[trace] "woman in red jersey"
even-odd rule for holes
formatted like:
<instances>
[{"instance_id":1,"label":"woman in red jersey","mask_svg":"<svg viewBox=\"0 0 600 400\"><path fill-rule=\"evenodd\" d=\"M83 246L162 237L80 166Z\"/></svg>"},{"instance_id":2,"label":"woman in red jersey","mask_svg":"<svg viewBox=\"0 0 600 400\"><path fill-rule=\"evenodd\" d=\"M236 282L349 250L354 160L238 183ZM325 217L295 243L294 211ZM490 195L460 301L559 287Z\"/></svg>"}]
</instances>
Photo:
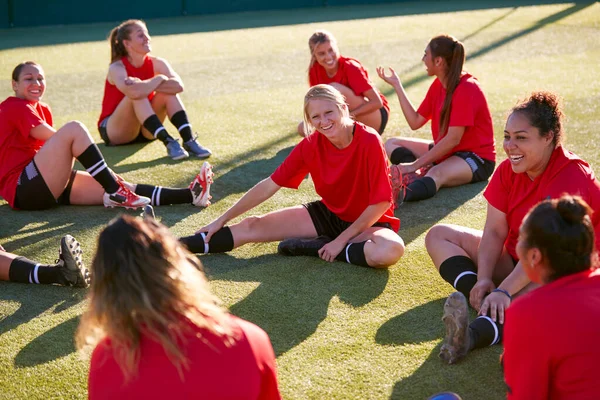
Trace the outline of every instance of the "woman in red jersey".
<instances>
[{"instance_id":1,"label":"woman in red jersey","mask_svg":"<svg viewBox=\"0 0 600 400\"><path fill-rule=\"evenodd\" d=\"M41 100L46 90L45 73L41 66L29 60L16 66L12 75L12 84L15 95L9 97L0 104L0 194L13 209L32 210L46 209L62 204L87 205L103 205L107 207L139 208L151 203L157 205L192 203L197 206L207 206L210 202L209 186L212 182L212 172L210 164L204 163L199 173L188 188L174 189L151 185L127 183L110 169L86 127L78 121L72 121L57 130L53 127L53 117L50 107ZM74 171L73 167L75 158L83 165L86 171Z\"/></svg>"},{"instance_id":2,"label":"woman in red jersey","mask_svg":"<svg viewBox=\"0 0 600 400\"><path fill-rule=\"evenodd\" d=\"M144 219L124 216L112 221L99 237L97 253L92 264L92 283L90 289L88 309L83 316L77 334L78 347L95 346L91 360L88 387L89 399L171 398L176 399L280 399L276 374L275 356L268 335L256 325L228 314L210 292L199 260L191 254L169 233L168 229L151 218Z\"/></svg>"},{"instance_id":3,"label":"woman in red jersey","mask_svg":"<svg viewBox=\"0 0 600 400\"><path fill-rule=\"evenodd\" d=\"M463 44L450 35L442 35L432 38L427 46L422 60L425 65L427 74L436 78L431 85L425 98L417 110L413 106L394 70L390 68L391 75L386 75L383 67L377 67L378 75L395 89L404 115L411 129L417 130L431 119L431 126L433 141L414 138L393 138L388 140L385 145L386 152L393 165L391 170L395 192L395 201L398 206L404 201L418 201L433 197L441 187L450 187L487 180L494 170L495 164L495 145L491 115L485 96L476 78L463 71L465 52Z\"/></svg>"},{"instance_id":4,"label":"woman in red jersey","mask_svg":"<svg viewBox=\"0 0 600 400\"><path fill-rule=\"evenodd\" d=\"M375 129L379 134L383 134L389 118L389 107L386 99L371 82L367 71L358 60L342 56L339 51L336 39L330 32L323 30L318 30L309 39L309 48L311 55L308 74L310 86L321 84L329 84L335 87L345 98L349 109L350 117L355 120ZM304 124L300 123L297 129L301 136L305 136Z\"/></svg>"},{"instance_id":5,"label":"woman in red jersey","mask_svg":"<svg viewBox=\"0 0 600 400\"><path fill-rule=\"evenodd\" d=\"M516 248L520 227L524 217L531 208L542 200L556 198L565 193L581 196L594 211L590 219L596 230L600 232L600 185L589 165L564 147L562 126L563 114L556 95L548 92L533 92L531 96L514 107L507 120L504 132L504 149L508 158L500 164L483 195L488 202L486 222L483 231L455 225L440 224L433 227L426 236L426 248L442 278L460 292L451 295L446 305L447 344L442 347L440 356L449 362L456 362L470 350L502 342L502 337L505 311L510 305L513 296L520 295L535 287L525 273ZM467 299L480 316L469 324L467 320ZM456 335L462 337L461 341L455 342ZM462 328L455 332L456 325Z\"/></svg>"},{"instance_id":6,"label":"woman in red jersey","mask_svg":"<svg viewBox=\"0 0 600 400\"><path fill-rule=\"evenodd\" d=\"M517 299L506 312L503 365L508 391L508 399L595 399L600 391L600 384L595 369L600 352L596 344L600 335L600 274L597 270L597 258L595 252L595 235L592 220L593 211L578 197L565 196L557 200L545 200L527 215L520 230L517 252L523 268L531 281L544 286Z\"/></svg>"},{"instance_id":7,"label":"woman in red jersey","mask_svg":"<svg viewBox=\"0 0 600 400\"><path fill-rule=\"evenodd\" d=\"M404 243L398 235L399 220L393 216L391 186L389 181L387 160L378 134L373 129L351 119L344 96L331 85L317 85L310 88L305 97L304 106L305 128L310 134L299 143L273 174L252 188L234 205L216 220L200 229L196 235L180 239L194 253L225 252L249 242L266 242L283 240L279 245L279 252L288 255L312 255L330 262L336 259L357 265L376 267L387 267L399 260L404 251ZM234 225L224 226L228 221L252 209L272 196L282 187L297 189L308 173L312 177L315 189L321 200L272 212L265 215L249 217Z\"/></svg>"},{"instance_id":8,"label":"woman in red jersey","mask_svg":"<svg viewBox=\"0 0 600 400\"><path fill-rule=\"evenodd\" d=\"M138 141L162 140L170 157L175 160L186 158L190 155L200 158L208 158L211 154L210 150L199 145L194 136L186 111L178 94L183 91L183 84L181 79L165 59L150 55L151 48L150 37L145 23L140 20L128 20L113 29L109 36L111 51L111 62L106 79L101 114L98 121L98 127L101 137L107 145L120 145ZM167 115L183 139L183 147L172 137L168 133L162 123Z\"/></svg>"}]
</instances>

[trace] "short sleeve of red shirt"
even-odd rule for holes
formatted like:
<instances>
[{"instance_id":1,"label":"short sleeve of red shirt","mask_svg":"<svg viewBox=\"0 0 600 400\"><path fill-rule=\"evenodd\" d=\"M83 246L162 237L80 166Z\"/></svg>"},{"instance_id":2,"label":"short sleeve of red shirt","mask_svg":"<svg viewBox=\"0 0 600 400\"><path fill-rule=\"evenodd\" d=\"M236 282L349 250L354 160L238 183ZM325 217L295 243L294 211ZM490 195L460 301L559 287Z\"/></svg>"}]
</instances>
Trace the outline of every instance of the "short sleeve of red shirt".
<instances>
[{"instance_id":1,"label":"short sleeve of red shirt","mask_svg":"<svg viewBox=\"0 0 600 400\"><path fill-rule=\"evenodd\" d=\"M11 118L18 130L18 133L25 138L29 137L31 129L45 123L52 126L52 114L49 106L45 104L26 102L25 106L16 107L12 107L8 112L12 113Z\"/></svg>"},{"instance_id":2,"label":"short sleeve of red shirt","mask_svg":"<svg viewBox=\"0 0 600 400\"><path fill-rule=\"evenodd\" d=\"M511 167L507 159L500 164L500 165L494 173L489 183L484 192L484 196L490 205L504 213L508 213L509 195L511 183L510 178Z\"/></svg>"},{"instance_id":3,"label":"short sleeve of red shirt","mask_svg":"<svg viewBox=\"0 0 600 400\"><path fill-rule=\"evenodd\" d=\"M369 79L366 70L356 61L347 58L345 66L345 71L348 78L349 84L355 94L360 95L373 88L372 84Z\"/></svg>"},{"instance_id":4,"label":"short sleeve of red shirt","mask_svg":"<svg viewBox=\"0 0 600 400\"><path fill-rule=\"evenodd\" d=\"M308 141L312 138L305 138L296 146L280 166L275 170L271 176L271 179L279 186L288 188L297 189L309 171L309 167L303 154L310 145Z\"/></svg>"},{"instance_id":5,"label":"short sleeve of red shirt","mask_svg":"<svg viewBox=\"0 0 600 400\"><path fill-rule=\"evenodd\" d=\"M449 127L467 127L474 126L475 122L475 116L474 111L475 105L475 101L472 97L470 85L466 82L458 85L452 97L452 106L450 114Z\"/></svg>"}]
</instances>

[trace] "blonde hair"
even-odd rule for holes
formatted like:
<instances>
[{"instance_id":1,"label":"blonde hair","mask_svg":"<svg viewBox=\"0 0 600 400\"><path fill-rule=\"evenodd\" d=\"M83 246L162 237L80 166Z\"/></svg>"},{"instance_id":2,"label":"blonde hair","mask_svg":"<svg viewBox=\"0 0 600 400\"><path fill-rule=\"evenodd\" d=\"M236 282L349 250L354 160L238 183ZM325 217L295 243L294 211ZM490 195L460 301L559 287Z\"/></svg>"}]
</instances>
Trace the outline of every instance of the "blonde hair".
<instances>
[{"instance_id":1,"label":"blonde hair","mask_svg":"<svg viewBox=\"0 0 600 400\"><path fill-rule=\"evenodd\" d=\"M160 343L181 376L189 363L180 345L186 333L191 330L190 324L219 336L228 346L234 342L226 311L219 305L218 299L210 293L200 261L193 255L161 224L154 220L136 218L125 215L112 221L98 237L98 247L92 266L92 282L88 297L90 305L82 318L76 334L77 349L95 345L105 338L110 338L114 356L127 381L136 375L141 355L139 346L142 335L147 335ZM194 331L197 337L202 335Z\"/></svg>"},{"instance_id":2,"label":"blonde hair","mask_svg":"<svg viewBox=\"0 0 600 400\"><path fill-rule=\"evenodd\" d=\"M310 88L306 94L304 100L304 107L303 124L304 132L310 133L314 133L314 127L310 121L310 117L308 113L308 106L310 101L314 99L325 100L329 101L335 104L341 112L344 117L350 119L349 113L345 98L337 89L330 85L324 84L319 84Z\"/></svg>"},{"instance_id":3,"label":"blonde hair","mask_svg":"<svg viewBox=\"0 0 600 400\"><path fill-rule=\"evenodd\" d=\"M131 35L132 27L135 25L141 25L147 27L144 21L136 19L131 19L121 23L117 27L113 28L109 34L108 40L110 44L111 50L111 64L125 56L129 55L123 43L124 40L129 40Z\"/></svg>"},{"instance_id":4,"label":"blonde hair","mask_svg":"<svg viewBox=\"0 0 600 400\"><path fill-rule=\"evenodd\" d=\"M314 55L315 48L319 45L323 43L329 42L339 56L339 49L335 37L329 31L323 30L318 30L313 33L309 39L308 43L311 56L309 67L309 71L313 64L315 63L316 59Z\"/></svg>"}]
</instances>

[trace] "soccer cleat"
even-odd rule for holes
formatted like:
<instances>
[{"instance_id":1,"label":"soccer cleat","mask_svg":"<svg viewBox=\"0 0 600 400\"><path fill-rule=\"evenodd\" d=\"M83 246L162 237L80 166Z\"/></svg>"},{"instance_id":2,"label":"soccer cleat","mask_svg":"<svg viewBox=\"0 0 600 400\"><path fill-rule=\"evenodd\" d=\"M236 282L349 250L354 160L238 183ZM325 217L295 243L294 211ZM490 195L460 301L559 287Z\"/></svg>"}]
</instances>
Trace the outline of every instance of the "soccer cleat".
<instances>
[{"instance_id":1,"label":"soccer cleat","mask_svg":"<svg viewBox=\"0 0 600 400\"><path fill-rule=\"evenodd\" d=\"M392 192L394 205L394 209L399 208L402 204L404 200L406 189L406 185L403 179L403 175L400 170L398 165L390 165L390 177L392 188Z\"/></svg>"},{"instance_id":2,"label":"soccer cleat","mask_svg":"<svg viewBox=\"0 0 600 400\"><path fill-rule=\"evenodd\" d=\"M108 208L119 207L123 207L129 209L134 209L148 205L151 201L149 198L137 195L121 183L118 191L112 194L104 193L103 198L103 202L104 206Z\"/></svg>"},{"instance_id":3,"label":"soccer cleat","mask_svg":"<svg viewBox=\"0 0 600 400\"><path fill-rule=\"evenodd\" d=\"M175 160L179 160L184 159L189 157L189 155L187 151L183 149L177 140L173 139L168 139L166 145L168 155L171 159Z\"/></svg>"},{"instance_id":4,"label":"soccer cleat","mask_svg":"<svg viewBox=\"0 0 600 400\"><path fill-rule=\"evenodd\" d=\"M470 343L471 339L469 333L468 305L465 296L459 292L454 292L449 296L444 305L444 313L442 319L445 325L446 331L445 341L440 350L439 357L449 364L454 364L466 356L470 348Z\"/></svg>"},{"instance_id":5,"label":"soccer cleat","mask_svg":"<svg viewBox=\"0 0 600 400\"><path fill-rule=\"evenodd\" d=\"M61 244L59 252L59 258L56 262L56 268L58 268L61 276L62 276L64 285L85 288L89 286L91 279L89 270L85 266L82 259L82 251L79 243L72 235L65 235L61 240Z\"/></svg>"},{"instance_id":6,"label":"soccer cleat","mask_svg":"<svg viewBox=\"0 0 600 400\"><path fill-rule=\"evenodd\" d=\"M152 205L146 205L141 215L139 216L145 219L156 219L155 213Z\"/></svg>"},{"instance_id":7,"label":"soccer cleat","mask_svg":"<svg viewBox=\"0 0 600 400\"><path fill-rule=\"evenodd\" d=\"M189 154L198 158L203 159L210 157L212 153L208 148L204 147L197 142L197 136L195 136L190 140L183 143L183 147Z\"/></svg>"},{"instance_id":8,"label":"soccer cleat","mask_svg":"<svg viewBox=\"0 0 600 400\"><path fill-rule=\"evenodd\" d=\"M211 204L209 200L213 197L210 194L210 187L213 182L213 176L212 167L209 162L205 161L202 166L199 172L190 184L189 187L193 197L193 205L200 207L206 207Z\"/></svg>"},{"instance_id":9,"label":"soccer cleat","mask_svg":"<svg viewBox=\"0 0 600 400\"><path fill-rule=\"evenodd\" d=\"M307 239L303 238L291 238L281 241L278 246L278 253L283 255L292 256L312 256L319 257L318 250L333 240L327 236L320 236L316 238Z\"/></svg>"}]
</instances>

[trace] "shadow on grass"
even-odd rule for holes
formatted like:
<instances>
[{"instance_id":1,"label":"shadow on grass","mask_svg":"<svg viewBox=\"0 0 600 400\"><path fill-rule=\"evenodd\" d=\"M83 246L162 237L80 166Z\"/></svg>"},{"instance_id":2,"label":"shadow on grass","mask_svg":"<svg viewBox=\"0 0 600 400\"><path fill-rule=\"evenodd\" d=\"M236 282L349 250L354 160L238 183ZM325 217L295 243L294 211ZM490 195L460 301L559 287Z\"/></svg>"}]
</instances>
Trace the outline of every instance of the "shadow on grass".
<instances>
[{"instance_id":1,"label":"shadow on grass","mask_svg":"<svg viewBox=\"0 0 600 400\"><path fill-rule=\"evenodd\" d=\"M14 362L16 367L30 367L46 363L63 357L75 352L74 339L75 332L78 326L80 317L74 317L66 321L47 331L26 345L16 356Z\"/></svg>"},{"instance_id":2,"label":"shadow on grass","mask_svg":"<svg viewBox=\"0 0 600 400\"><path fill-rule=\"evenodd\" d=\"M568 8L544 18L534 23L530 27L511 34L495 41L481 48L467 54L467 60L475 59L515 40L527 35L540 29L551 23L553 23L579 12L595 3L593 2L583 2L585 3L574 4ZM504 19L514 12L517 8L513 8L503 15L494 20L464 37L459 39L463 42L475 36L488 28ZM420 74L403 82L403 87L408 88L429 78L426 73L422 72ZM398 73L400 75L405 74L413 71L421 67L422 63L420 62ZM382 92L387 97L395 95L394 89L388 85Z\"/></svg>"},{"instance_id":3,"label":"shadow on grass","mask_svg":"<svg viewBox=\"0 0 600 400\"><path fill-rule=\"evenodd\" d=\"M316 258L306 257L287 258L272 253L249 259L238 259L226 254L202 256L201 259L211 279L240 282L260 282L259 286L247 296L230 307L231 312L258 325L269 334L277 357L283 354L308 338L315 332L319 324L326 318L330 302L335 295L343 302L354 307L364 306L379 296L386 287L389 277L389 271L359 267L339 262L328 263Z\"/></svg>"},{"instance_id":4,"label":"shadow on grass","mask_svg":"<svg viewBox=\"0 0 600 400\"><path fill-rule=\"evenodd\" d=\"M53 313L58 313L71 307L76 305L85 299L87 291L79 289L55 286L51 285L40 285L24 284L8 282L0 282L0 302L15 302L19 304L18 309L13 313L9 315L0 315L0 335L1 335L37 317L43 313L54 307Z\"/></svg>"},{"instance_id":5,"label":"shadow on grass","mask_svg":"<svg viewBox=\"0 0 600 400\"><path fill-rule=\"evenodd\" d=\"M519 0L507 1L491 0L483 2L462 0L464 1L417 1L386 4L353 5L285 10L267 10L170 18L147 20L151 32L154 36L191 33L278 26L384 17L478 10L484 9L540 5L562 3L564 0ZM40 46L105 40L111 28L115 26L114 22L83 25L64 25L29 28L16 28L0 30L0 50L22 47ZM140 18L136 14L130 18Z\"/></svg>"}]
</instances>

